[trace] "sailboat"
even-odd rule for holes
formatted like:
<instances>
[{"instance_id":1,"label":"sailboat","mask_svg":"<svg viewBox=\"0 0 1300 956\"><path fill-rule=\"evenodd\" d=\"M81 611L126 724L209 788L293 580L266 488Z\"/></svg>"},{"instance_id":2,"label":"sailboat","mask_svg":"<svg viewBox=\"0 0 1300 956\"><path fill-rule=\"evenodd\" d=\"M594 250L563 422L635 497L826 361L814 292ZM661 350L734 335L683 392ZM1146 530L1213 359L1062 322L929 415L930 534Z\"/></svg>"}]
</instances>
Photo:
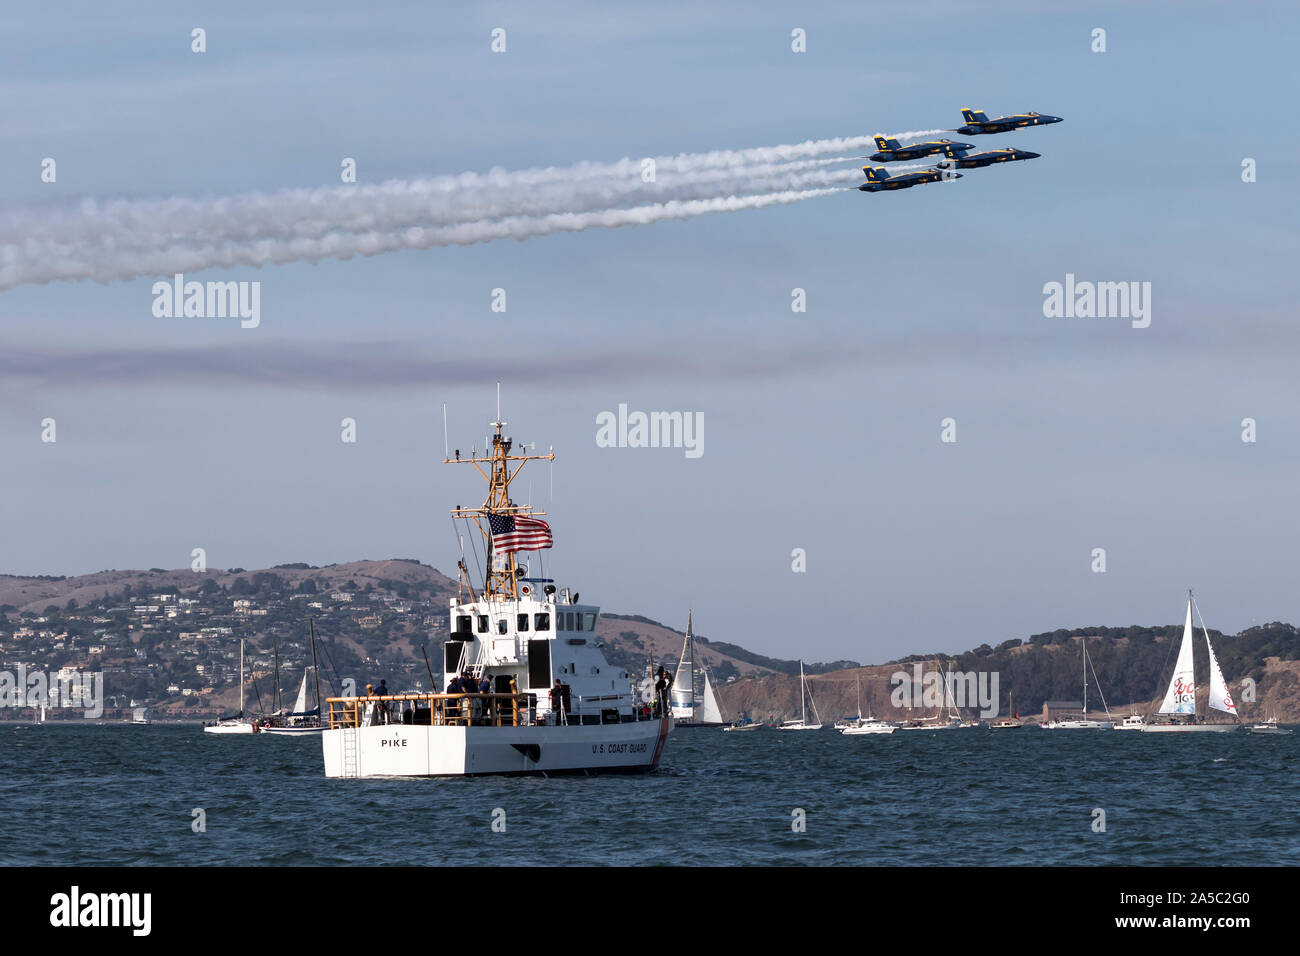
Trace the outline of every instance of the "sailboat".
<instances>
[{"instance_id":1,"label":"sailboat","mask_svg":"<svg viewBox=\"0 0 1300 956\"><path fill-rule=\"evenodd\" d=\"M244 639L240 641L240 710L236 715L226 718L222 718L212 723L204 725L203 729L204 733L221 734L249 734L256 733L258 728L254 722L245 716L244 683Z\"/></svg>"},{"instance_id":2,"label":"sailboat","mask_svg":"<svg viewBox=\"0 0 1300 956\"><path fill-rule=\"evenodd\" d=\"M1087 678L1090 662L1086 645L1087 637L1081 637L1083 689L1083 697L1082 714L1078 717L1057 718L1041 725L1043 729L1113 729L1115 725L1113 720L1101 720L1088 718L1087 696L1088 684ZM1109 718L1109 711L1103 696L1103 705ZM1098 680L1098 690L1100 694L1100 685ZM1096 679L1095 668L1094 679Z\"/></svg>"},{"instance_id":3,"label":"sailboat","mask_svg":"<svg viewBox=\"0 0 1300 956\"><path fill-rule=\"evenodd\" d=\"M843 735L868 735L893 733L898 727L894 724L875 718L872 714L864 718L861 714L860 701L860 677L857 688L857 715L854 719L837 722L835 726Z\"/></svg>"},{"instance_id":4,"label":"sailboat","mask_svg":"<svg viewBox=\"0 0 1300 956\"><path fill-rule=\"evenodd\" d=\"M704 687L704 701L701 707L700 715L702 724L712 726L718 723L722 724L721 729L726 732L739 731L751 731L759 729L764 725L760 722L755 722L742 712L737 717L735 721L727 721L714 694L707 667L702 667L705 682Z\"/></svg>"},{"instance_id":5,"label":"sailboat","mask_svg":"<svg viewBox=\"0 0 1300 956\"><path fill-rule=\"evenodd\" d=\"M814 717L817 722L813 724L807 723L807 701L811 701L811 692L808 688L804 671L803 661L801 659L800 664L801 710L801 718L797 720L786 720L776 729L793 731L804 730L820 730L822 726L814 700L812 704Z\"/></svg>"},{"instance_id":6,"label":"sailboat","mask_svg":"<svg viewBox=\"0 0 1300 956\"><path fill-rule=\"evenodd\" d=\"M281 736L303 736L321 733L324 729L321 723L319 702L313 709L307 709L308 685L315 670L315 666L305 669L301 685L292 711L277 716L272 723L261 728L261 732ZM319 690L317 690L317 700L319 700Z\"/></svg>"},{"instance_id":7,"label":"sailboat","mask_svg":"<svg viewBox=\"0 0 1300 956\"><path fill-rule=\"evenodd\" d=\"M1206 721L1207 716L1196 715L1192 613L1194 598L1189 589L1183 637L1174 670L1165 696L1157 713L1168 717L1168 721L1154 721L1144 724L1140 729L1144 732L1225 732L1235 730L1240 726L1236 705L1227 687L1202 618L1202 629L1205 636L1209 662L1210 679L1208 707L1233 716L1235 722L1211 723Z\"/></svg>"},{"instance_id":8,"label":"sailboat","mask_svg":"<svg viewBox=\"0 0 1300 956\"><path fill-rule=\"evenodd\" d=\"M860 698L860 675L856 681L856 716L852 718L846 718L835 722L834 729L843 731L847 728L860 725L864 719L861 713Z\"/></svg>"},{"instance_id":9,"label":"sailboat","mask_svg":"<svg viewBox=\"0 0 1300 956\"><path fill-rule=\"evenodd\" d=\"M304 670L302 682L292 711L284 714L278 714L270 725L261 727L262 732L280 736L308 736L322 733L324 729L321 719L319 680L314 633L314 623L311 623L312 666ZM315 675L315 707L309 710L307 706L309 679Z\"/></svg>"},{"instance_id":10,"label":"sailboat","mask_svg":"<svg viewBox=\"0 0 1300 956\"><path fill-rule=\"evenodd\" d=\"M910 717L897 727L901 730L908 731L932 731L956 729L960 726L960 720L952 704L952 700L949 689L949 682L945 679L944 683L943 700L936 708L936 714L931 717L914 718ZM946 703L950 709L947 718L943 715L943 707ZM938 669L938 662L936 658L935 665L936 672Z\"/></svg>"},{"instance_id":11,"label":"sailboat","mask_svg":"<svg viewBox=\"0 0 1300 956\"><path fill-rule=\"evenodd\" d=\"M1014 707L1014 698L1012 694L1009 694L1009 708L1012 712L1012 716L997 720L990 724L990 729L1016 729L1023 726L1018 714Z\"/></svg>"},{"instance_id":12,"label":"sailboat","mask_svg":"<svg viewBox=\"0 0 1300 956\"><path fill-rule=\"evenodd\" d=\"M692 632L693 612L688 610L688 620L680 662L671 687L671 705L674 722L677 727L720 726L725 723L717 704L707 671L702 662L700 669L703 679L703 691L700 704L696 702L695 685L696 668L694 660L695 647Z\"/></svg>"}]
</instances>

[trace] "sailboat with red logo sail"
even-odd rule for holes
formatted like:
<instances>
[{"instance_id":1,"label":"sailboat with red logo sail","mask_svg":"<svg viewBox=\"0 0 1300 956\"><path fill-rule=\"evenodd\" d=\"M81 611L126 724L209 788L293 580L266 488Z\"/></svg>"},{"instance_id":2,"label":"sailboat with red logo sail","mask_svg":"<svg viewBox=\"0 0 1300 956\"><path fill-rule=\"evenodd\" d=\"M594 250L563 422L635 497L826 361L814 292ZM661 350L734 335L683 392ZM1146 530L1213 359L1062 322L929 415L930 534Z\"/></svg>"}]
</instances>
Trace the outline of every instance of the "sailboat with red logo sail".
<instances>
[{"instance_id":1,"label":"sailboat with red logo sail","mask_svg":"<svg viewBox=\"0 0 1300 956\"><path fill-rule=\"evenodd\" d=\"M1202 618L1201 623L1207 649L1209 666L1209 689L1206 714L1197 715L1193 649L1194 643L1193 616L1194 597L1189 589L1183 637L1174 670L1164 698L1157 712L1165 719L1144 723L1139 729L1146 733L1195 732L1224 732L1236 730L1241 726L1235 703L1225 681ZM1210 709L1233 717L1232 722L1210 720Z\"/></svg>"}]
</instances>

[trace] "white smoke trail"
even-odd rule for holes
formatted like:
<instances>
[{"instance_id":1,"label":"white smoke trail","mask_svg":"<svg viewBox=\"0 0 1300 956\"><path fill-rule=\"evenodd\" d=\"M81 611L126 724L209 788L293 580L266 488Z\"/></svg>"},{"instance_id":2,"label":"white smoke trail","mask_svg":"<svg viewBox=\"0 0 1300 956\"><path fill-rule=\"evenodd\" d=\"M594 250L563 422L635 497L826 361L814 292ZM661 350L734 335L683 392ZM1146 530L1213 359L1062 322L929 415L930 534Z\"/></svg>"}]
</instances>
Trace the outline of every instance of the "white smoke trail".
<instances>
[{"instance_id":1,"label":"white smoke trail","mask_svg":"<svg viewBox=\"0 0 1300 956\"><path fill-rule=\"evenodd\" d=\"M20 276L7 265L0 266L0 290L22 282L42 283L64 279L91 279L103 282L142 276L197 272L203 269L280 264L297 261L318 262L327 258L349 259L355 256L372 256L403 249L425 249L438 246L465 245L510 238L521 240L558 232L576 232L594 228L615 228L671 220L684 220L712 213L755 209L777 204L789 204L841 192L839 188L814 189L663 203L582 213L558 213L540 217L520 216L494 221L473 222L428 229L416 227L389 233L335 233L316 239L264 239L246 243L226 243L201 246L181 245L149 251L125 251L111 262L91 263L75 256L46 260L40 270L29 269Z\"/></svg>"},{"instance_id":2,"label":"white smoke trail","mask_svg":"<svg viewBox=\"0 0 1300 956\"><path fill-rule=\"evenodd\" d=\"M839 157L737 168L707 169L681 174L668 174L646 183L638 175L600 181L556 182L527 189L480 189L447 193L427 180L389 182L379 186L286 192L213 201L117 202L106 206L84 205L81 215L30 223L21 241L25 243L76 244L87 242L112 243L115 248L146 248L165 240L248 240L271 237L320 237L331 231L370 231L418 226L433 226L515 215L538 215L567 211L589 211L621 204L710 197L737 191L759 193L793 187L793 174L849 161ZM0 242L17 242L17 236L0 233ZM787 177L786 187L776 177Z\"/></svg>"},{"instance_id":3,"label":"white smoke trail","mask_svg":"<svg viewBox=\"0 0 1300 956\"><path fill-rule=\"evenodd\" d=\"M873 137L850 137L776 146L653 158L654 177L643 178L644 161L631 159L509 172L500 169L367 186L345 186L209 199L126 200L82 203L77 209L53 214L46 211L13 212L0 217L0 287L59 279L122 279L239 264L251 265L367 253L373 247L407 248L398 233L426 236L491 234L495 238L509 238L500 225L509 223L531 237L536 223L551 223L543 231L566 231L559 223L576 221L632 223L619 215L647 209L699 208L714 211L758 207L726 204L752 197L799 193L820 187L848 185L847 171L826 168L861 156L828 156L873 146ZM939 131L912 131L891 135L902 140ZM722 205L689 206L726 197ZM184 270L156 263L188 262ZM588 220L565 218L591 214Z\"/></svg>"}]
</instances>

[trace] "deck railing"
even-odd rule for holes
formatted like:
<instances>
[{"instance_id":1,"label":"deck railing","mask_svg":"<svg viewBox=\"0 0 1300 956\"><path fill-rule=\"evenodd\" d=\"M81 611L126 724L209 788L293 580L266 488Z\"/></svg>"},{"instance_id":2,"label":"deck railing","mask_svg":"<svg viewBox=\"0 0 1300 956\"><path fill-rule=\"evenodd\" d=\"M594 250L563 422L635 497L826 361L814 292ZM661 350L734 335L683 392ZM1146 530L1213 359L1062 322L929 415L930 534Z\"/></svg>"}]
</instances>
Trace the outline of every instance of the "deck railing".
<instances>
[{"instance_id":1,"label":"deck railing","mask_svg":"<svg viewBox=\"0 0 1300 956\"><path fill-rule=\"evenodd\" d=\"M371 724L395 724L408 722L441 726L524 726L534 721L530 694L494 694L468 693L446 694L416 693L380 696L328 697L330 729L360 727L369 720Z\"/></svg>"},{"instance_id":2,"label":"deck railing","mask_svg":"<svg viewBox=\"0 0 1300 956\"><path fill-rule=\"evenodd\" d=\"M410 693L383 696L327 697L329 729L360 727L364 725L407 723L438 726L528 726L538 723L535 694L459 693L445 694ZM612 712L619 723L618 707L602 711L602 704L621 701L617 695L583 699L580 695L575 710L560 717L561 724L580 724L589 722L581 716L595 703L593 714L597 720ZM629 718L635 721L650 719L638 705Z\"/></svg>"}]
</instances>

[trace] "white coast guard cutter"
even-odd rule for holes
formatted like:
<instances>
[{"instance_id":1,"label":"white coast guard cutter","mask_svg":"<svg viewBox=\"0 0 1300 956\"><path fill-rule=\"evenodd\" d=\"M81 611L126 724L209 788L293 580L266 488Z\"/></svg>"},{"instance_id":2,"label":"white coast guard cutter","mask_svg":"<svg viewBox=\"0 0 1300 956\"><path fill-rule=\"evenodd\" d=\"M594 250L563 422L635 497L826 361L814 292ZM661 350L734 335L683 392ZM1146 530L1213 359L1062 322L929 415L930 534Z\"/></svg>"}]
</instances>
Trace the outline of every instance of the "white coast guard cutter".
<instances>
[{"instance_id":1,"label":"white coast guard cutter","mask_svg":"<svg viewBox=\"0 0 1300 956\"><path fill-rule=\"evenodd\" d=\"M599 607L579 603L577 593L557 589L549 577L528 577L515 552L550 548L552 534L540 511L512 502L509 485L529 460L553 460L555 455L511 455L512 440L502 433L505 422L498 420L485 456L445 458L446 463L472 464L488 482L488 497L481 508L454 508L452 518L472 522L485 540L487 560L482 590L474 590L465 561L460 561L458 596L450 601L449 632L443 645L444 693L405 694L382 697L329 698L329 728L322 733L325 776L350 777L631 772L648 771L657 766L673 723L671 713L652 717L635 696L631 673L608 662L594 633ZM450 690L452 681L465 673L473 679L475 691ZM567 693L550 694L557 682L567 686ZM486 679L489 692L478 692Z\"/></svg>"}]
</instances>

